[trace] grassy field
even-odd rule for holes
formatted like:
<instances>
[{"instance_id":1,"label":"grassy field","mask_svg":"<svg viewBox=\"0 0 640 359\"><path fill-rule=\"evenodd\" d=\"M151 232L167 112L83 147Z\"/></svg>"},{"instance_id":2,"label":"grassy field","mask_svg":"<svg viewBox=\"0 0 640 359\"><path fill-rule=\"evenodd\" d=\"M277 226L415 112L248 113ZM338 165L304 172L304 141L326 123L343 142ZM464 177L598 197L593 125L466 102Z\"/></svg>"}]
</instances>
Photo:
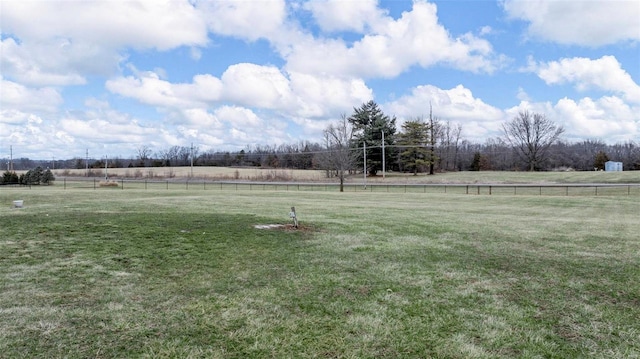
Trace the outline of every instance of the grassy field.
<instances>
[{"instance_id":1,"label":"grassy field","mask_svg":"<svg viewBox=\"0 0 640 359\"><path fill-rule=\"evenodd\" d=\"M424 174L415 175L404 173L386 172L383 178L381 171L377 177L370 177L366 180L372 183L407 183L411 184L432 183L470 184L479 183L526 183L545 184L556 183L560 184L571 183L640 183L640 171L608 172L584 171L550 172L542 172L472 171L463 171L459 172L438 173L432 176ZM194 166L192 177L191 167L126 168L120 168L108 169L107 174L113 178L145 178L149 179L186 178L191 177L199 179L212 180L272 181L313 181L318 182L337 181L337 179L328 179L324 171L316 170L300 170L245 167L241 168ZM66 170L60 169L54 171L54 175L58 178L70 176L85 176L85 170ZM347 177L347 183L361 183L363 179L362 173ZM100 169L95 169L91 172L99 178L104 176L104 171Z\"/></svg>"},{"instance_id":2,"label":"grassy field","mask_svg":"<svg viewBox=\"0 0 640 359\"><path fill-rule=\"evenodd\" d=\"M470 196L450 194L380 193L129 190L110 189L61 191L54 187L0 188L0 357L13 358L268 358L547 358L640 358L640 220L640 204L635 196ZM291 223L288 216L291 205L296 207L302 228L257 229L255 225ZM24 199L24 208L10 209L15 199Z\"/></svg>"}]
</instances>

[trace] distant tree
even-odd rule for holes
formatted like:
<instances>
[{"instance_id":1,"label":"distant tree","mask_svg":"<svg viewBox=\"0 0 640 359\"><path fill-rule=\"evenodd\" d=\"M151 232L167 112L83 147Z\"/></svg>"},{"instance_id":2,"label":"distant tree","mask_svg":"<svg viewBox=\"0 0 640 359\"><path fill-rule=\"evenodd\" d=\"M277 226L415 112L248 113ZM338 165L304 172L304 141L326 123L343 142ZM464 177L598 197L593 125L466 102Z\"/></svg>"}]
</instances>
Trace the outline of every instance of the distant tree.
<instances>
[{"instance_id":1,"label":"distant tree","mask_svg":"<svg viewBox=\"0 0 640 359\"><path fill-rule=\"evenodd\" d=\"M438 118L432 115L432 109L430 103L429 124L428 122L429 136L429 175L434 175L434 168L435 164L438 159L435 151L437 143L438 138L440 134L442 126Z\"/></svg>"},{"instance_id":2,"label":"distant tree","mask_svg":"<svg viewBox=\"0 0 640 359\"><path fill-rule=\"evenodd\" d=\"M55 181L55 177L50 169L47 169L43 174L41 180L42 184L50 185L51 184Z\"/></svg>"},{"instance_id":3,"label":"distant tree","mask_svg":"<svg viewBox=\"0 0 640 359\"><path fill-rule=\"evenodd\" d=\"M605 168L605 163L610 160L609 159L609 158L605 152L601 151L599 151L596 155L594 161L594 168L597 170L604 170Z\"/></svg>"},{"instance_id":4,"label":"distant tree","mask_svg":"<svg viewBox=\"0 0 640 359\"><path fill-rule=\"evenodd\" d=\"M473 160L469 169L471 171L480 171L480 170L482 155L480 152L476 152L474 155Z\"/></svg>"},{"instance_id":5,"label":"distant tree","mask_svg":"<svg viewBox=\"0 0 640 359\"><path fill-rule=\"evenodd\" d=\"M353 138L353 129L345 115L343 115L341 120L328 126L324 131L324 135L326 150L318 155L318 161L321 167L329 171L334 171L339 179L340 183L340 192L344 192L344 183L347 172L354 168L357 160L356 152L351 145Z\"/></svg>"},{"instance_id":6,"label":"distant tree","mask_svg":"<svg viewBox=\"0 0 640 359\"><path fill-rule=\"evenodd\" d=\"M352 148L358 148L366 144L367 150L367 160L366 167L370 175L375 176L382 167L383 162L382 155L382 137L384 136L385 147L393 145L395 141L396 125L396 118L385 115L374 101L370 101L359 108L354 108L354 112L347 120L352 125L353 133ZM393 152L391 147L385 149L385 157L384 162L390 165L394 157ZM357 151L358 160L363 161L364 154Z\"/></svg>"},{"instance_id":7,"label":"distant tree","mask_svg":"<svg viewBox=\"0 0 640 359\"><path fill-rule=\"evenodd\" d=\"M105 167L105 163L104 160L97 160L91 164L90 167L93 168L97 169L101 169Z\"/></svg>"},{"instance_id":8,"label":"distant tree","mask_svg":"<svg viewBox=\"0 0 640 359\"><path fill-rule=\"evenodd\" d=\"M449 121L448 121L442 125L440 133L440 144L437 149L438 151L437 155L440 164L440 168L447 171L458 169L458 161L459 145L461 140L462 130L462 124L453 124Z\"/></svg>"},{"instance_id":9,"label":"distant tree","mask_svg":"<svg viewBox=\"0 0 640 359\"><path fill-rule=\"evenodd\" d=\"M138 167L146 167L152 153L150 146L143 145L137 148Z\"/></svg>"},{"instance_id":10,"label":"distant tree","mask_svg":"<svg viewBox=\"0 0 640 359\"><path fill-rule=\"evenodd\" d=\"M236 164L241 166L244 165L245 154L245 150L243 149L240 151L239 151L235 158L236 160Z\"/></svg>"},{"instance_id":11,"label":"distant tree","mask_svg":"<svg viewBox=\"0 0 640 359\"><path fill-rule=\"evenodd\" d=\"M44 175L44 171L42 167L39 166L34 169L29 171L31 174L30 179L32 184L40 184L42 181Z\"/></svg>"},{"instance_id":12,"label":"distant tree","mask_svg":"<svg viewBox=\"0 0 640 359\"><path fill-rule=\"evenodd\" d=\"M503 129L506 141L512 145L518 154L525 162L529 170L532 171L539 169L547 157L547 152L550 146L558 140L564 131L563 127L558 126L543 114L535 113L531 113L524 111L507 123L503 124Z\"/></svg>"},{"instance_id":13,"label":"distant tree","mask_svg":"<svg viewBox=\"0 0 640 359\"><path fill-rule=\"evenodd\" d=\"M398 144L401 149L400 157L401 165L405 170L412 171L416 176L421 168L429 164L430 154L426 147L429 143L429 130L428 125L418 118L418 119L407 121L403 123L401 132L398 136Z\"/></svg>"},{"instance_id":14,"label":"distant tree","mask_svg":"<svg viewBox=\"0 0 640 359\"><path fill-rule=\"evenodd\" d=\"M18 184L20 179L16 172L14 171L6 170L3 174L2 178L0 179L0 183L3 184Z\"/></svg>"}]
</instances>

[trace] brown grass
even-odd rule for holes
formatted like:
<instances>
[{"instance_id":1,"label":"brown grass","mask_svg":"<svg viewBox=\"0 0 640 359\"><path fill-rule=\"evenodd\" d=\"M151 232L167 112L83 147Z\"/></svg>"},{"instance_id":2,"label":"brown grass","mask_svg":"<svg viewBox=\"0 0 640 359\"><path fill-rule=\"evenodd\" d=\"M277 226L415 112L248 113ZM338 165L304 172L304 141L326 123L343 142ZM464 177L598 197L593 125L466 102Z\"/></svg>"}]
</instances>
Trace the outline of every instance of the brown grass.
<instances>
[{"instance_id":1,"label":"brown grass","mask_svg":"<svg viewBox=\"0 0 640 359\"><path fill-rule=\"evenodd\" d=\"M190 167L144 167L122 168L109 168L107 172L109 177L126 178L154 178L158 179L175 178L194 178L210 180L232 180L255 181L291 181L295 180L306 181L317 181L326 180L325 172L318 170L300 170L269 168L241 167L236 168L232 167L219 167L197 166L192 168ZM73 177L85 177L87 172L83 169L63 169L54 171L54 176ZM104 177L104 170L92 169L89 175L91 177Z\"/></svg>"}]
</instances>

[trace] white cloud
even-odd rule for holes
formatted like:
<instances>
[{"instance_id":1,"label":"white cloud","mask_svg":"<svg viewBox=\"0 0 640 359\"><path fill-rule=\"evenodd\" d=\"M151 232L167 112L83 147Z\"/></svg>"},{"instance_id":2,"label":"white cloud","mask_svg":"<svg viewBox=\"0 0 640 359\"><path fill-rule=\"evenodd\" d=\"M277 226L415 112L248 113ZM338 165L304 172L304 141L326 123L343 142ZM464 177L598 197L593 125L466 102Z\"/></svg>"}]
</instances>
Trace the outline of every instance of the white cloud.
<instances>
[{"instance_id":1,"label":"white cloud","mask_svg":"<svg viewBox=\"0 0 640 359\"><path fill-rule=\"evenodd\" d=\"M221 77L225 89L224 98L246 106L265 108L269 109L289 107L293 99L293 95L289 86L289 81L276 67L270 66L263 66L246 63L240 63L229 67Z\"/></svg>"},{"instance_id":2,"label":"white cloud","mask_svg":"<svg viewBox=\"0 0 640 359\"><path fill-rule=\"evenodd\" d=\"M182 111L183 117L187 119L190 124L198 128L202 128L204 130L216 130L222 128L222 125L219 119L213 114L209 113L206 109L200 108L193 108Z\"/></svg>"},{"instance_id":3,"label":"white cloud","mask_svg":"<svg viewBox=\"0 0 640 359\"><path fill-rule=\"evenodd\" d=\"M531 100L530 97L526 91L521 87L519 87L518 90L516 97L518 99L522 101L529 101Z\"/></svg>"},{"instance_id":4,"label":"white cloud","mask_svg":"<svg viewBox=\"0 0 640 359\"><path fill-rule=\"evenodd\" d=\"M111 59L107 56L94 56L94 52L86 51L86 47L77 45L73 46L68 45L68 41L59 39L48 42L31 44L19 43L10 37L0 41L0 60L4 77L11 78L22 83L38 86L55 85L71 85L84 84L86 80L81 70L93 70L100 72L99 67L105 68L114 69L117 62L117 56L113 55Z\"/></svg>"},{"instance_id":5,"label":"white cloud","mask_svg":"<svg viewBox=\"0 0 640 359\"><path fill-rule=\"evenodd\" d=\"M49 156L55 156L59 158L69 158L70 149L74 144L76 140L57 127L57 123L48 119L46 120L39 116L34 114L15 110L2 110L0 113L0 137L4 139L3 144L7 145L3 150L2 156L10 143L12 147L14 158L26 157L31 158L45 158Z\"/></svg>"},{"instance_id":6,"label":"white cloud","mask_svg":"<svg viewBox=\"0 0 640 359\"><path fill-rule=\"evenodd\" d=\"M166 50L185 45L192 46L203 46L208 42L205 22L200 13L186 0L139 0L135 1L89 1L73 2L72 6L62 6L56 1L2 1L2 31L19 37L25 41L44 41L63 38L75 42L97 43L105 47L112 48L131 47L139 49L154 48L160 50Z\"/></svg>"},{"instance_id":7,"label":"white cloud","mask_svg":"<svg viewBox=\"0 0 640 359\"><path fill-rule=\"evenodd\" d=\"M218 119L226 124L225 137L225 144L238 147L245 147L246 145L267 144L278 144L286 142L288 136L286 132L287 126L286 122L274 118L264 119L250 109L237 106L222 106L214 112Z\"/></svg>"},{"instance_id":8,"label":"white cloud","mask_svg":"<svg viewBox=\"0 0 640 359\"><path fill-rule=\"evenodd\" d=\"M601 139L608 143L617 143L631 140L636 142L640 135L640 107L630 105L620 98L613 96L605 96L596 100L586 97L578 100L563 98L554 103L548 102L532 103L524 101L517 106L505 110L507 121L517 116L518 112L525 110L544 114L555 123L564 127L566 131L563 135L564 139L571 141L578 141L591 138Z\"/></svg>"},{"instance_id":9,"label":"white cloud","mask_svg":"<svg viewBox=\"0 0 640 359\"><path fill-rule=\"evenodd\" d=\"M540 78L550 85L567 83L572 83L580 91L582 91L593 88L613 93L623 94L626 100L639 103L640 101L640 88L626 71L622 69L620 64L614 56L605 56L599 59L593 60L586 58L571 58L539 64L536 71Z\"/></svg>"},{"instance_id":10,"label":"white cloud","mask_svg":"<svg viewBox=\"0 0 640 359\"><path fill-rule=\"evenodd\" d=\"M246 129L260 129L264 124L263 120L258 117L252 110L246 108L235 106L223 106L215 110L215 115L221 120L233 125L235 127L240 127Z\"/></svg>"},{"instance_id":11,"label":"white cloud","mask_svg":"<svg viewBox=\"0 0 640 359\"><path fill-rule=\"evenodd\" d=\"M42 111L51 112L56 110L63 102L62 97L58 90L49 87L37 88L30 88L15 82L6 80L0 77L0 107L5 111L12 109L23 111Z\"/></svg>"},{"instance_id":12,"label":"white cloud","mask_svg":"<svg viewBox=\"0 0 640 359\"><path fill-rule=\"evenodd\" d=\"M403 96L392 102L383 105L384 109L388 115L398 116L398 128L405 121L410 119L421 118L426 121L429 117L430 105L432 109L432 115L441 121L461 124L465 138L472 141L482 142L488 138L499 135L500 126L505 119L505 113L501 110L485 103L480 98L475 98L470 90L461 85L447 90L430 85L424 85L413 88L410 95Z\"/></svg>"},{"instance_id":13,"label":"white cloud","mask_svg":"<svg viewBox=\"0 0 640 359\"><path fill-rule=\"evenodd\" d=\"M412 89L411 94L397 99L397 100L385 105L385 109L402 118L428 117L431 103L433 111L433 115L445 121L449 120L463 123L465 121L483 121L490 122L502 120L503 116L503 112L499 109L485 103L481 99L475 98L470 90L461 85L455 87L447 90L441 89L431 85L422 85Z\"/></svg>"},{"instance_id":14,"label":"white cloud","mask_svg":"<svg viewBox=\"0 0 640 359\"><path fill-rule=\"evenodd\" d=\"M621 142L629 140L636 140L640 133L640 108L633 108L624 103L619 97L603 97L595 101L588 97L577 101L565 98L558 101L553 109L555 116L567 129L567 135L576 138L592 138L605 139L609 142Z\"/></svg>"},{"instance_id":15,"label":"white cloud","mask_svg":"<svg viewBox=\"0 0 640 359\"><path fill-rule=\"evenodd\" d=\"M316 118L350 111L355 103L359 104L370 100L373 96L372 90L361 79L349 78L341 78L329 75L321 76L299 73L287 74L275 67L244 63L240 63L229 67L219 79L210 75L196 75L191 83L183 83L175 84L163 79L155 72L144 72L136 71L136 76L121 77L107 81L106 88L113 93L135 99L143 103L166 109L214 108L216 105L230 102L244 107L276 111L286 117L309 117Z\"/></svg>"},{"instance_id":16,"label":"white cloud","mask_svg":"<svg viewBox=\"0 0 640 359\"><path fill-rule=\"evenodd\" d=\"M636 0L592 1L588 0L574 1L552 0L530 0L526 1L506 0L501 3L508 16L514 19L519 19L529 22L528 32L531 36L563 44L572 44L586 46L599 46L626 41L632 41L636 42L640 40L640 6Z\"/></svg>"},{"instance_id":17,"label":"white cloud","mask_svg":"<svg viewBox=\"0 0 640 359\"><path fill-rule=\"evenodd\" d=\"M287 15L285 0L262 0L260 1L207 1L197 2L198 9L202 11L209 27L214 33L251 40L256 40L262 38L268 38L274 35L279 29L285 20Z\"/></svg>"},{"instance_id":18,"label":"white cloud","mask_svg":"<svg viewBox=\"0 0 640 359\"><path fill-rule=\"evenodd\" d=\"M375 77L394 77L415 65L427 67L442 63L458 69L474 72L494 72L504 60L493 54L492 47L488 41L467 33L454 39L443 26L438 23L436 6L425 1L416 0L411 11L403 12L400 18L396 20L389 17L381 17L374 22L368 23L372 30L349 47L343 40L331 39L297 38L298 42L287 47L282 53L287 62L286 68L292 72L332 74L340 76Z\"/></svg>"},{"instance_id":19,"label":"white cloud","mask_svg":"<svg viewBox=\"0 0 640 359\"><path fill-rule=\"evenodd\" d=\"M291 87L298 99L297 107L295 111L295 115L301 117L321 117L329 115L333 115L351 110L355 104L360 104L368 101L373 98L373 91L360 79L345 79L332 76L316 76L308 74L296 73L290 73L291 83Z\"/></svg>"},{"instance_id":20,"label":"white cloud","mask_svg":"<svg viewBox=\"0 0 640 359\"><path fill-rule=\"evenodd\" d=\"M210 75L194 75L192 83L174 84L160 78L158 74L154 72L144 72L139 74L139 77L119 77L115 79L107 81L105 85L108 90L119 95L136 99L140 102L162 108L189 108L206 106L207 102L218 101L221 95L222 85L220 80Z\"/></svg>"},{"instance_id":21,"label":"white cloud","mask_svg":"<svg viewBox=\"0 0 640 359\"><path fill-rule=\"evenodd\" d=\"M311 11L313 16L320 27L325 31L353 31L363 33L369 25L378 23L387 13L377 7L379 1L375 0L345 1L343 0L313 0L304 4L305 8Z\"/></svg>"},{"instance_id":22,"label":"white cloud","mask_svg":"<svg viewBox=\"0 0 640 359\"><path fill-rule=\"evenodd\" d=\"M2 40L0 55L4 76L35 85L64 85L85 84L87 75L107 75L113 73L124 57L121 51L129 48L167 50L182 46L205 46L208 41L206 24L200 13L186 0L140 1L78 1L61 6L56 1L2 1L2 34L8 36Z\"/></svg>"}]
</instances>

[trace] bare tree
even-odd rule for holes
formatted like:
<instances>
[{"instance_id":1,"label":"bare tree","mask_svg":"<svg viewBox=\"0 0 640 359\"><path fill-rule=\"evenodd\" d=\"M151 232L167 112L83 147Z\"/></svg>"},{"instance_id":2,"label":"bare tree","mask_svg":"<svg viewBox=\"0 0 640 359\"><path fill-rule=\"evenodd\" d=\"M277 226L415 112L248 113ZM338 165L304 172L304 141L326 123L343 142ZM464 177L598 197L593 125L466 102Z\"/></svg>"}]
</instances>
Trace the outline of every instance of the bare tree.
<instances>
[{"instance_id":1,"label":"bare tree","mask_svg":"<svg viewBox=\"0 0 640 359\"><path fill-rule=\"evenodd\" d=\"M150 147L145 145L143 145L137 148L137 154L139 161L139 167L145 167L152 153L152 151Z\"/></svg>"},{"instance_id":2,"label":"bare tree","mask_svg":"<svg viewBox=\"0 0 640 359\"><path fill-rule=\"evenodd\" d=\"M434 175L434 168L435 162L439 160L436 155L435 150L437 143L442 127L442 125L440 121L437 117L433 117L431 103L430 104L429 121L428 125L429 133L430 158L429 169L429 175Z\"/></svg>"},{"instance_id":3,"label":"bare tree","mask_svg":"<svg viewBox=\"0 0 640 359\"><path fill-rule=\"evenodd\" d=\"M353 130L345 115L342 115L342 119L333 124L329 125L324 131L324 135L326 143L326 151L319 156L319 161L322 167L328 170L335 171L340 181L340 192L344 192L344 183L345 177L349 170L354 168L357 158L357 154L351 146L353 137Z\"/></svg>"},{"instance_id":4,"label":"bare tree","mask_svg":"<svg viewBox=\"0 0 640 359\"><path fill-rule=\"evenodd\" d=\"M536 170L545 160L547 156L547 151L552 144L556 142L564 131L563 127L557 125L543 114L535 113L531 113L525 111L519 113L519 115L509 122L503 124L503 130L505 135L506 141L513 146L518 154L527 164L530 171Z\"/></svg>"},{"instance_id":5,"label":"bare tree","mask_svg":"<svg viewBox=\"0 0 640 359\"><path fill-rule=\"evenodd\" d=\"M453 125L450 121L448 121L442 125L442 129L440 133L440 146L438 146L438 156L441 169L447 171L458 169L458 160L459 144L461 140L462 129L462 125L458 123Z\"/></svg>"}]
</instances>

